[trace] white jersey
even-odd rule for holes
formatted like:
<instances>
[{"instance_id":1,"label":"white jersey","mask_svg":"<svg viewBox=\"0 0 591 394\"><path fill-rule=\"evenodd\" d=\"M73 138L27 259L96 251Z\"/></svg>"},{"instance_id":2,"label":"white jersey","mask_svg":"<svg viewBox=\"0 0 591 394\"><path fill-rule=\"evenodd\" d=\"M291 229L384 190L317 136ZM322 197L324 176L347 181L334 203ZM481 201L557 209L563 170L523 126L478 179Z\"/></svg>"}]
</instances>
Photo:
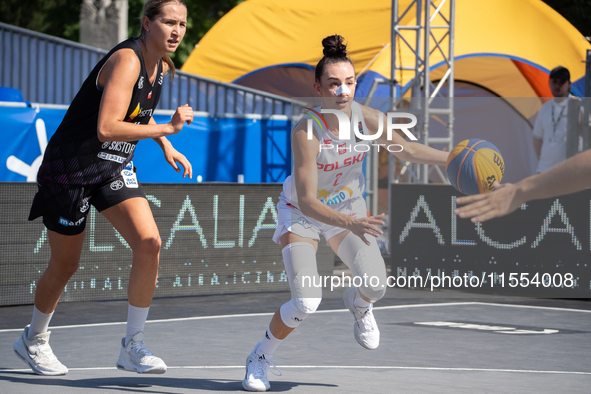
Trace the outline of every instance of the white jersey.
<instances>
[{"instance_id":1,"label":"white jersey","mask_svg":"<svg viewBox=\"0 0 591 394\"><path fill-rule=\"evenodd\" d=\"M351 132L348 140L338 138L331 133L322 122L317 122L307 113L302 120L311 119L313 126L322 148L316 158L318 176L317 199L323 203L330 205L338 204L348 200L363 196L365 189L365 178L363 172L363 161L371 146L371 141L357 139L353 129L353 121L351 121ZM291 174L284 182L282 197L292 204L297 206L297 192ZM357 127L367 136L367 128L363 119L360 105L355 102L351 103L352 114L356 114L355 119L359 121ZM317 107L313 110L319 113L321 108Z\"/></svg>"},{"instance_id":2,"label":"white jersey","mask_svg":"<svg viewBox=\"0 0 591 394\"><path fill-rule=\"evenodd\" d=\"M537 172L542 172L548 170L566 160L568 113L568 102L570 98L558 103L553 99L543 104L537 115L533 131L533 136L542 140L541 152L537 168Z\"/></svg>"}]
</instances>

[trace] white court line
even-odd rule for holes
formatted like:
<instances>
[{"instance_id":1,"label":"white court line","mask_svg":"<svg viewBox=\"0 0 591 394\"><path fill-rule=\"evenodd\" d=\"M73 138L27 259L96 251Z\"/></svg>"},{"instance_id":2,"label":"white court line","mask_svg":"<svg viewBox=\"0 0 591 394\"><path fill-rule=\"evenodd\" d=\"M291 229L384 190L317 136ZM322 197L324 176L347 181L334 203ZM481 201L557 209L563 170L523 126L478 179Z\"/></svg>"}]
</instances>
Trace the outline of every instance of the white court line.
<instances>
[{"instance_id":1,"label":"white court line","mask_svg":"<svg viewBox=\"0 0 591 394\"><path fill-rule=\"evenodd\" d=\"M502 304L482 302L473 302L475 304L506 307L515 308L520 308L541 309L550 310L565 311L574 312L587 313L591 313L591 310L574 309L568 308L552 307L538 306L524 305L506 304Z\"/></svg>"},{"instance_id":2,"label":"white court line","mask_svg":"<svg viewBox=\"0 0 591 394\"><path fill-rule=\"evenodd\" d=\"M591 372L569 371L555 371L533 370L500 369L486 368L464 368L442 367L421 367L399 366L347 366L313 365L282 365L281 368L286 369L346 369L365 370L369 369L380 370L409 370L432 371L470 372L495 372L548 374L583 375L591 375ZM244 365L233 365L229 366L168 366L167 369L202 369L245 369ZM76 371L117 370L117 367L92 367L88 368L68 368L69 372ZM5 372L26 372L31 369L0 369L0 373Z\"/></svg>"},{"instance_id":3,"label":"white court line","mask_svg":"<svg viewBox=\"0 0 591 394\"><path fill-rule=\"evenodd\" d=\"M401 305L374 307L373 310L380 310L399 309L429 307L448 306L482 305L489 306L496 306L518 308L540 309L561 311L587 313L591 313L591 310L572 309L566 308L521 305L509 304L503 304L480 302L451 302L449 303L411 304L407 305ZM177 318L149 320L145 323L152 323L173 322L199 320L220 319L226 318L249 317L272 316L274 312L270 313L259 313L201 316L182 318ZM106 323L99 323L74 325L54 326L50 330L69 328L79 328L123 325L127 322L110 322ZM336 309L334 310L323 310L314 312L317 314L328 313L349 312L349 309ZM1 329L0 333L7 332L22 332L22 328L16 329Z\"/></svg>"}]
</instances>

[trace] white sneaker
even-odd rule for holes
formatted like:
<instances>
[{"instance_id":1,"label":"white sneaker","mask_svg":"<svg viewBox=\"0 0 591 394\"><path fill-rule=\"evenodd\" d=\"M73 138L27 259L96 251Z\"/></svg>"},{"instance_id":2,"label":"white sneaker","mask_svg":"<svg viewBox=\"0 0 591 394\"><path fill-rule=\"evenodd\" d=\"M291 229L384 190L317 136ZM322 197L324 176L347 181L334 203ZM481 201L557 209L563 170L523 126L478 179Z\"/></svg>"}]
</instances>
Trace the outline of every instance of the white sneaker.
<instances>
[{"instance_id":1,"label":"white sneaker","mask_svg":"<svg viewBox=\"0 0 591 394\"><path fill-rule=\"evenodd\" d=\"M13 348L17 356L25 362L36 374L53 376L58 375L64 375L68 373L68 368L61 364L53 353L48 341L50 336L50 332L40 333L33 337L30 341L27 339L29 330L29 325L27 325L24 330L19 340L14 343Z\"/></svg>"},{"instance_id":2,"label":"white sneaker","mask_svg":"<svg viewBox=\"0 0 591 394\"><path fill-rule=\"evenodd\" d=\"M344 292L343 297L345 305L355 317L354 330L354 334L355 338L360 345L367 349L373 350L379 347L380 333L372 311L372 305L365 309L360 309L354 306L354 300L357 294L357 288L353 287L348 287Z\"/></svg>"},{"instance_id":3,"label":"white sneaker","mask_svg":"<svg viewBox=\"0 0 591 394\"><path fill-rule=\"evenodd\" d=\"M125 336L122 340L122 345L119 358L117 362L117 369L140 373L161 374L166 373L167 367L163 360L153 355L144 345L144 336L143 332L137 332L126 345L125 342Z\"/></svg>"},{"instance_id":4,"label":"white sneaker","mask_svg":"<svg viewBox=\"0 0 591 394\"><path fill-rule=\"evenodd\" d=\"M241 384L246 391L253 391L262 392L270 390L270 384L268 380L267 373L271 366L275 368L279 373L271 372L278 377L282 375L278 368L273 363L273 358L266 358L264 354L260 355L255 352L258 345L246 359L246 372L245 377Z\"/></svg>"}]
</instances>

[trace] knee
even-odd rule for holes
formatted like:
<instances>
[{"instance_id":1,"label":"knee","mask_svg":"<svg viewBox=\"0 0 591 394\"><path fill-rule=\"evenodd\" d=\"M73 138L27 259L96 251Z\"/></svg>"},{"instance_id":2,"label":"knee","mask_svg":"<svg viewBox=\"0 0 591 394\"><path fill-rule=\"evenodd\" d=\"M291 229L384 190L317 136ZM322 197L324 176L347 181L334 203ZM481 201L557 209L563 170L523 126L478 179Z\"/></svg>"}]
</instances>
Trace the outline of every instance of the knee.
<instances>
[{"instance_id":1,"label":"knee","mask_svg":"<svg viewBox=\"0 0 591 394\"><path fill-rule=\"evenodd\" d=\"M291 301L295 309L296 309L302 313L306 314L310 314L315 312L319 306L322 299L321 297L315 298L305 297L307 298L292 298Z\"/></svg>"},{"instance_id":2,"label":"knee","mask_svg":"<svg viewBox=\"0 0 591 394\"><path fill-rule=\"evenodd\" d=\"M161 240L160 235L156 234L144 238L139 241L135 248L132 248L135 253L140 253L145 255L154 256L158 256L160 251L161 245Z\"/></svg>"},{"instance_id":3,"label":"knee","mask_svg":"<svg viewBox=\"0 0 591 394\"><path fill-rule=\"evenodd\" d=\"M281 319L286 326L292 328L296 328L310 314L316 311L322 298L292 298L291 300L281 306L280 311Z\"/></svg>"},{"instance_id":4,"label":"knee","mask_svg":"<svg viewBox=\"0 0 591 394\"><path fill-rule=\"evenodd\" d=\"M59 261L59 262L52 258L49 267L48 271L50 270L52 276L63 282L67 282L74 274L78 270L79 264L78 259L67 259Z\"/></svg>"},{"instance_id":5,"label":"knee","mask_svg":"<svg viewBox=\"0 0 591 394\"><path fill-rule=\"evenodd\" d=\"M306 286L303 281L302 283L298 275L297 275L292 284L292 292L291 305L298 311L305 314L310 314L316 311L322 299L322 288L315 285ZM311 276L318 277L317 273L310 273Z\"/></svg>"},{"instance_id":6,"label":"knee","mask_svg":"<svg viewBox=\"0 0 591 394\"><path fill-rule=\"evenodd\" d=\"M381 280L379 286L372 286L368 284L367 286L363 286L358 289L361 295L372 302L375 302L379 300L384 297L386 291L385 278L383 282ZM383 288L381 282L384 283Z\"/></svg>"},{"instance_id":7,"label":"knee","mask_svg":"<svg viewBox=\"0 0 591 394\"><path fill-rule=\"evenodd\" d=\"M364 262L363 266L364 276L362 284L359 288L359 291L365 298L374 302L384 297L387 287L387 274L383 258L378 248L362 248L355 257L355 261Z\"/></svg>"}]
</instances>

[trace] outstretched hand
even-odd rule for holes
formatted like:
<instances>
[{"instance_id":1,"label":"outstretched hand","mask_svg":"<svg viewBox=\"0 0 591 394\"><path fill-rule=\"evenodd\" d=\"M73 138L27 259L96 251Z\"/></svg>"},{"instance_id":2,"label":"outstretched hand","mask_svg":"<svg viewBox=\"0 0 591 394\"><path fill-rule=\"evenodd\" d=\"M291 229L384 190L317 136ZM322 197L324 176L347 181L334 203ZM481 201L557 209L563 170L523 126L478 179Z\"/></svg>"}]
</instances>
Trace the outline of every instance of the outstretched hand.
<instances>
[{"instance_id":1,"label":"outstretched hand","mask_svg":"<svg viewBox=\"0 0 591 394\"><path fill-rule=\"evenodd\" d=\"M470 218L473 223L482 222L506 215L516 210L524 201L519 201L517 194L517 188L512 184L500 184L496 181L493 185L494 191L489 193L460 197L456 199L456 203L463 206L456 209L454 213L462 218Z\"/></svg>"},{"instance_id":2,"label":"outstretched hand","mask_svg":"<svg viewBox=\"0 0 591 394\"><path fill-rule=\"evenodd\" d=\"M358 236L366 245L370 245L370 242L365 238L365 234L368 234L377 237L384 232L376 226L379 225L384 225L384 222L380 219L383 219L385 215L384 213L380 214L380 215L357 219L350 225L348 229L354 234Z\"/></svg>"}]
</instances>

